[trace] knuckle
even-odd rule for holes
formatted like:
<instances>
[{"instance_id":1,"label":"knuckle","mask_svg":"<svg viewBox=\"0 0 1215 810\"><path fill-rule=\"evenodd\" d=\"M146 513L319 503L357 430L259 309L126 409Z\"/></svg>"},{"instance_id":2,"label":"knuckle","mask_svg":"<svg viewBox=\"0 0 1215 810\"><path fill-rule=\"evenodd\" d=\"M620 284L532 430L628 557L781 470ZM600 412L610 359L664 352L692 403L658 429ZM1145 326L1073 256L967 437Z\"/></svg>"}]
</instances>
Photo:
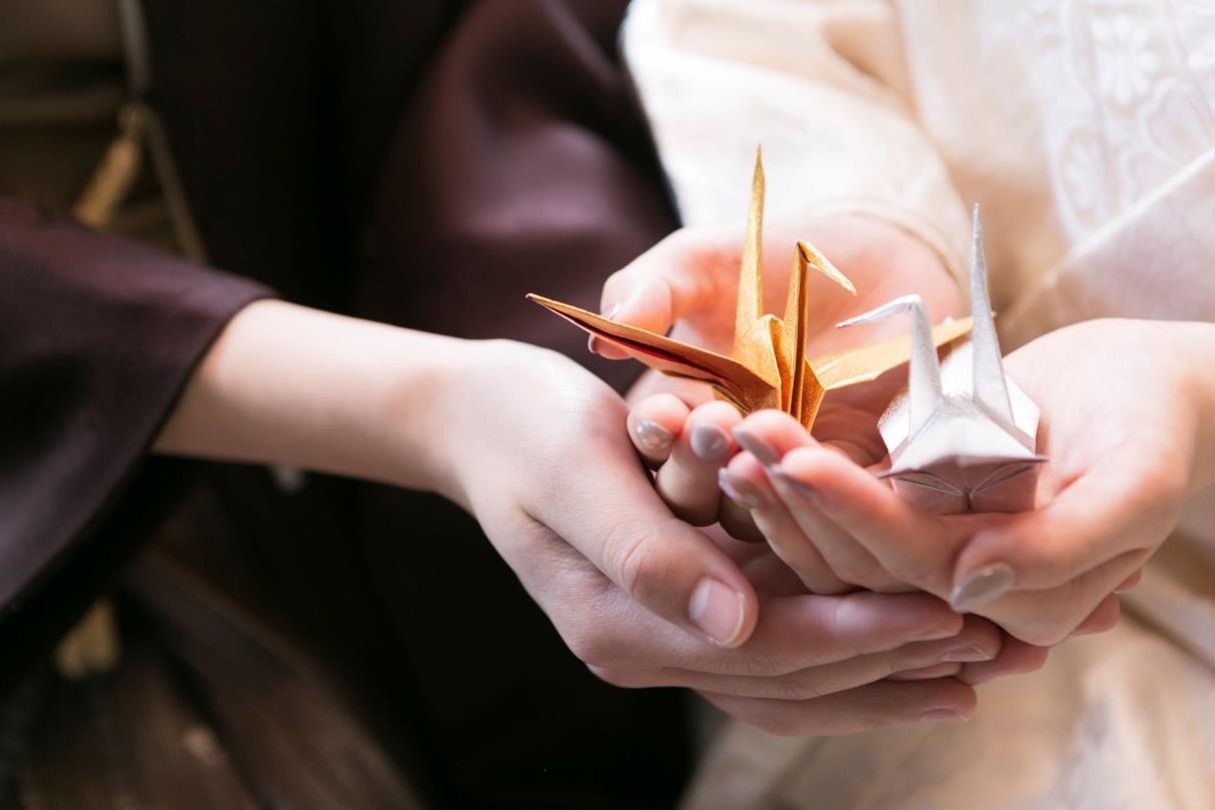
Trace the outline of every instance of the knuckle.
<instances>
[{"instance_id":1,"label":"knuckle","mask_svg":"<svg viewBox=\"0 0 1215 810\"><path fill-rule=\"evenodd\" d=\"M651 583L661 575L661 561L658 547L651 534L625 522L608 530L607 541L608 552L607 561L612 577L626 592L635 597L643 594L653 587Z\"/></svg>"},{"instance_id":2,"label":"knuckle","mask_svg":"<svg viewBox=\"0 0 1215 810\"><path fill-rule=\"evenodd\" d=\"M807 730L805 722L797 711L784 711L766 714L755 723L760 729L776 736L787 737L797 737L804 736Z\"/></svg>"},{"instance_id":3,"label":"knuckle","mask_svg":"<svg viewBox=\"0 0 1215 810\"><path fill-rule=\"evenodd\" d=\"M619 667L625 659L623 645L609 633L593 630L579 629L566 635L564 639L572 654L585 665L593 670L607 670Z\"/></svg>"},{"instance_id":4,"label":"knuckle","mask_svg":"<svg viewBox=\"0 0 1215 810\"><path fill-rule=\"evenodd\" d=\"M866 590L877 591L889 585L888 578L884 572L875 565L853 558L849 558L839 561L833 560L831 564L832 571L842 582Z\"/></svg>"},{"instance_id":5,"label":"knuckle","mask_svg":"<svg viewBox=\"0 0 1215 810\"><path fill-rule=\"evenodd\" d=\"M588 665L588 670L599 679L610 685L622 688L634 689L657 685L651 682L641 672L614 667L604 667Z\"/></svg>"}]
</instances>

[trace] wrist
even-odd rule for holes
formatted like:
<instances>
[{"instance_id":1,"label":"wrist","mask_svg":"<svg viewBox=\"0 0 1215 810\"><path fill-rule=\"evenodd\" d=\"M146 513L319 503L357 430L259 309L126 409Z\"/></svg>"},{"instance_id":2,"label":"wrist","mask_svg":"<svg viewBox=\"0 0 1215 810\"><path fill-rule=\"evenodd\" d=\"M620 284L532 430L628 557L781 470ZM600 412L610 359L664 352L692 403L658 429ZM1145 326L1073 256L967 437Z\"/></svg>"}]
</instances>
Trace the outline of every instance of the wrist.
<instances>
[{"instance_id":1,"label":"wrist","mask_svg":"<svg viewBox=\"0 0 1215 810\"><path fill-rule=\"evenodd\" d=\"M449 387L445 382L461 372L467 342L331 314L278 301L252 303L235 316L197 368L155 444L155 452L254 463L273 463L423 489L436 488L442 471L428 442L438 393Z\"/></svg>"},{"instance_id":2,"label":"wrist","mask_svg":"<svg viewBox=\"0 0 1215 810\"><path fill-rule=\"evenodd\" d=\"M1191 477L1191 491L1215 485L1215 373L1215 324L1199 322L1173 324L1177 338L1174 344L1187 387L1192 394L1190 399L1194 404L1195 439L1193 469ZM1158 396L1169 396L1171 392L1160 392Z\"/></svg>"}]
</instances>

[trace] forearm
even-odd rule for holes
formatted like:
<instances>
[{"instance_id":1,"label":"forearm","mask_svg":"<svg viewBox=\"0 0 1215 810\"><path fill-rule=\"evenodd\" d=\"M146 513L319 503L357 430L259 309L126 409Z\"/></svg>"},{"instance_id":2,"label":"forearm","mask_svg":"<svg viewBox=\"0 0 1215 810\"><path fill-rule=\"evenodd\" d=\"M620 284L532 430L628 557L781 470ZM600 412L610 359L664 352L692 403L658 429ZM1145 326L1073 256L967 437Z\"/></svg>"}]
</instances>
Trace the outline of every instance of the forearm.
<instances>
[{"instance_id":1,"label":"forearm","mask_svg":"<svg viewBox=\"0 0 1215 810\"><path fill-rule=\"evenodd\" d=\"M284 464L420 489L443 489L444 466L432 439L450 380L468 365L474 343L348 318L277 301L261 301L248 306L234 318L199 365L155 443L154 452L235 461Z\"/></svg>"}]
</instances>

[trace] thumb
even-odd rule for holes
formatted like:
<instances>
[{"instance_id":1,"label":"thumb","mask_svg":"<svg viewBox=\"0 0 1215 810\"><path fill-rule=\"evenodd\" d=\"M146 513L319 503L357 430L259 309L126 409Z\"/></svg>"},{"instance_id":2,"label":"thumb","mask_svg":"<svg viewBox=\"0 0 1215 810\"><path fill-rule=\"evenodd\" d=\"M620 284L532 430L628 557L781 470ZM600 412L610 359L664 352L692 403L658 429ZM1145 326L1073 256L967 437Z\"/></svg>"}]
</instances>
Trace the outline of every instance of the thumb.
<instances>
[{"instance_id":1,"label":"thumb","mask_svg":"<svg viewBox=\"0 0 1215 810\"><path fill-rule=\"evenodd\" d=\"M1172 528L1167 502L1132 473L1118 470L1114 465L1104 465L1083 475L1047 505L977 532L958 556L951 600L955 609L973 610L998 598L1013 588L1039 590L1059 587L1126 553L1152 549L1160 543Z\"/></svg>"},{"instance_id":2,"label":"thumb","mask_svg":"<svg viewBox=\"0 0 1215 810\"><path fill-rule=\"evenodd\" d=\"M736 296L738 261L727 247L704 232L684 228L672 234L607 279L603 288L600 311L613 320L663 334L678 320L703 309L720 307L722 296ZM593 349L601 354L615 359L618 352L599 340Z\"/></svg>"},{"instance_id":3,"label":"thumb","mask_svg":"<svg viewBox=\"0 0 1215 810\"><path fill-rule=\"evenodd\" d=\"M675 518L661 501L646 475L641 474L635 458L621 459L617 465L609 454L599 454L595 464L583 468L587 473L573 477L584 485L570 488L566 504L538 518L633 599L653 613L721 647L736 648L749 640L758 619L759 607L754 588L732 560L705 533Z\"/></svg>"}]
</instances>

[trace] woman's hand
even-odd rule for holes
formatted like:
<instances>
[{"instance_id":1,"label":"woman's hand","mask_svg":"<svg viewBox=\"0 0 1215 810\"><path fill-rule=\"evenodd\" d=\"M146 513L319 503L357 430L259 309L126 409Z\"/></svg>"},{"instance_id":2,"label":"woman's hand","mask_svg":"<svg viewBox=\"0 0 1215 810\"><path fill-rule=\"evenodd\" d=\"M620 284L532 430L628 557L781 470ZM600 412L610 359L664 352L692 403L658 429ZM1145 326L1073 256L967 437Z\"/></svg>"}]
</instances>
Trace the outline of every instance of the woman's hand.
<instances>
[{"instance_id":1,"label":"woman's hand","mask_svg":"<svg viewBox=\"0 0 1215 810\"><path fill-rule=\"evenodd\" d=\"M567 359L516 344L485 344L486 357L449 392L441 408L446 426L436 430L451 465L452 497L471 511L574 653L604 680L624 687L679 686L694 688L732 715L780 732L825 734L934 717L961 719L973 709L971 690L955 678L967 663L989 662L1000 654L1001 634L986 621L959 622L943 602L923 594L810 596L762 548L705 533L674 517L655 493L623 430L626 405L608 388ZM881 681L892 674L903 674L912 680ZM487 420L486 402L492 402L492 419Z\"/></svg>"},{"instance_id":2,"label":"woman's hand","mask_svg":"<svg viewBox=\"0 0 1215 810\"><path fill-rule=\"evenodd\" d=\"M800 733L832 733L929 718L965 718L974 708L973 690L950 676L998 657L1001 639L989 622L957 616L942 601L924 594L809 596L757 547L711 536L674 517L655 492L623 429L627 407L615 393L575 363L552 353L508 342L467 342L354 320L278 302L259 302L237 315L197 370L156 444L161 453L291 465L439 492L469 509L575 654L605 680L625 686L685 686L700 690L730 713L773 730ZM912 680L883 681L894 672Z\"/></svg>"},{"instance_id":3,"label":"woman's hand","mask_svg":"<svg viewBox=\"0 0 1215 810\"><path fill-rule=\"evenodd\" d=\"M845 581L863 586L893 578L951 600L956 609L985 615L1023 641L1049 646L1074 632L1104 629L1117 621L1118 607L1114 591L1133 585L1144 562L1174 529L1186 494L1215 480L1215 429L1209 416L1215 399L1207 370L1215 366L1215 329L1212 325L1111 320L1082 323L1045 336L1009 356L1004 367L1043 411L1038 450L1049 458L1040 477L1037 510L1017 515L928 515L913 508L861 466L881 459L846 456L812 440L778 414L755 414L736 432L755 452L732 461L729 472L779 502L793 517L796 528L777 543L811 543L833 571Z\"/></svg>"},{"instance_id":4,"label":"woman's hand","mask_svg":"<svg viewBox=\"0 0 1215 810\"><path fill-rule=\"evenodd\" d=\"M899 333L897 324L838 331L834 324L851 315L913 290L923 295L935 319L957 313L962 304L956 283L937 254L901 228L873 219L842 216L808 222L796 229L782 225L767 228L764 258L765 303L768 311L782 312L796 238L809 239L855 283L855 298L817 274L811 274L808 300L809 356L824 354ZM694 230L680 230L607 280L602 309L617 320L661 332L674 324L673 337L728 354L732 340L741 256L738 236ZM707 386L672 380L652 372L644 376L628 396L635 405L629 417L630 434L641 455L658 471L657 488L677 515L702 526L719 520L734 536L757 537L755 526L716 491L717 470L738 448L722 434L738 422L726 405L714 404L691 410L712 398ZM866 435L897 386L897 375L888 375L878 384L833 392L825 398L815 429L841 438ZM609 358L621 356L609 345L597 340L591 346Z\"/></svg>"}]
</instances>

